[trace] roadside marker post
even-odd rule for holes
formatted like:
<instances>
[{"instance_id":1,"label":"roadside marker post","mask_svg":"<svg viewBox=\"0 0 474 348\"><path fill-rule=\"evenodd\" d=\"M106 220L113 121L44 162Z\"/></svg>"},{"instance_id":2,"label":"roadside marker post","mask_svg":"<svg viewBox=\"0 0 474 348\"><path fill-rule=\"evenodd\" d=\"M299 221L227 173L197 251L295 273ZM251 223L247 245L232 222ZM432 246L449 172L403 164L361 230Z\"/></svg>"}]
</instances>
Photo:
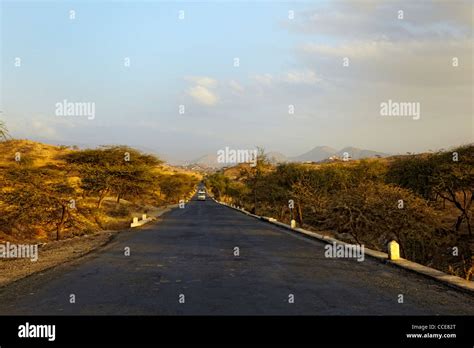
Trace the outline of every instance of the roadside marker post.
<instances>
[{"instance_id":1,"label":"roadside marker post","mask_svg":"<svg viewBox=\"0 0 474 348\"><path fill-rule=\"evenodd\" d=\"M399 244L395 241L394 240L388 243L388 258L391 260L399 260L400 258Z\"/></svg>"}]
</instances>

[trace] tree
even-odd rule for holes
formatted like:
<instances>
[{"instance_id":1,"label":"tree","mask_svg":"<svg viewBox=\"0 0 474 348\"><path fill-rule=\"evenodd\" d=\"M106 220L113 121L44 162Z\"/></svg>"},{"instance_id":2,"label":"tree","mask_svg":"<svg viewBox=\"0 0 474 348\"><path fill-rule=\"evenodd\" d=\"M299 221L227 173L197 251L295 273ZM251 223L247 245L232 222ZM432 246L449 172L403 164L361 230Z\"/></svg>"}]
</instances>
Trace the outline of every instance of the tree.
<instances>
[{"instance_id":1,"label":"tree","mask_svg":"<svg viewBox=\"0 0 474 348\"><path fill-rule=\"evenodd\" d=\"M349 190L363 183L370 182L382 182L386 169L384 165L377 161L367 161L363 160L356 163L339 163L322 165L315 168L292 164L281 166L277 169L276 174L280 179L281 184L290 192L295 201L296 217L299 223L303 224L303 213L308 217L308 221L317 225L323 224L328 217L327 213L328 203L333 195L344 195Z\"/></svg>"},{"instance_id":2,"label":"tree","mask_svg":"<svg viewBox=\"0 0 474 348\"><path fill-rule=\"evenodd\" d=\"M111 190L117 194L117 203L119 203L121 198L125 196L128 198L135 198L145 194L150 191L152 191L152 186L156 184L157 177L155 176L147 165L141 164L137 165L129 166L120 165L110 168L111 176L109 183Z\"/></svg>"},{"instance_id":3,"label":"tree","mask_svg":"<svg viewBox=\"0 0 474 348\"><path fill-rule=\"evenodd\" d=\"M195 177L185 174L180 173L173 175L163 175L158 178L158 183L160 187L161 192L165 194L167 201L172 202L176 202L183 198L188 193L194 188L198 181Z\"/></svg>"},{"instance_id":4,"label":"tree","mask_svg":"<svg viewBox=\"0 0 474 348\"><path fill-rule=\"evenodd\" d=\"M82 177L82 182L81 187L85 193L94 194L98 195L97 207L100 208L103 200L107 195L112 193L116 195L118 204L120 199L126 197L132 198L146 193L151 190L156 179L152 172L162 161L154 156L150 155L144 154L139 151L126 146L105 146L98 149L91 149L73 152L66 155L65 159L68 163L76 166Z\"/></svg>"},{"instance_id":5,"label":"tree","mask_svg":"<svg viewBox=\"0 0 474 348\"><path fill-rule=\"evenodd\" d=\"M471 207L474 200L474 146L465 146L457 149L451 153L440 153L433 156L433 161L436 165L436 169L430 180L431 185L434 191L442 198L450 202L459 210L460 214L457 218L455 225L456 231L459 231L462 223L466 221L469 236L472 236L471 220L472 216Z\"/></svg>"},{"instance_id":6,"label":"tree","mask_svg":"<svg viewBox=\"0 0 474 348\"><path fill-rule=\"evenodd\" d=\"M293 189L295 185L301 181L307 171L301 164L290 163L288 164L281 164L276 167L275 171L271 171L266 177L264 186L262 191L264 199L268 200L268 204L274 207L279 207L279 216L280 220L283 220L286 212L290 213L289 220L296 218L299 224L303 224L303 208L301 198ZM296 214L293 213L293 209L290 210L289 205L289 200L293 200Z\"/></svg>"},{"instance_id":7,"label":"tree","mask_svg":"<svg viewBox=\"0 0 474 348\"><path fill-rule=\"evenodd\" d=\"M436 165L431 156L421 155L408 155L396 158L389 166L386 178L387 183L392 183L404 188L409 189L428 200L434 200L436 195L434 191L431 180L436 170Z\"/></svg>"},{"instance_id":8,"label":"tree","mask_svg":"<svg viewBox=\"0 0 474 348\"><path fill-rule=\"evenodd\" d=\"M250 210L255 214L257 214L260 191L264 184L264 176L272 167L265 153L263 148L258 148L257 153L257 157L254 165L244 169L241 171L241 175L244 181L247 185L252 193L253 208Z\"/></svg>"},{"instance_id":9,"label":"tree","mask_svg":"<svg viewBox=\"0 0 474 348\"><path fill-rule=\"evenodd\" d=\"M459 211L459 214L454 225L456 231L459 231L461 226L465 220L469 234L472 237L471 219L472 215L471 209L474 198L474 145L468 145L456 149L451 152L441 152L429 155L416 155L399 158L391 164L387 176L387 181L408 189L423 196L426 199L434 201L440 197L445 201L451 202Z\"/></svg>"},{"instance_id":10,"label":"tree","mask_svg":"<svg viewBox=\"0 0 474 348\"><path fill-rule=\"evenodd\" d=\"M227 192L227 190L229 183L230 179L223 174L225 173L215 173L213 174L208 176L205 181L205 185L210 188L211 191L214 196L219 200L221 200Z\"/></svg>"},{"instance_id":11,"label":"tree","mask_svg":"<svg viewBox=\"0 0 474 348\"><path fill-rule=\"evenodd\" d=\"M7 128L4 122L0 120L0 141L3 140L5 140L9 138L9 133Z\"/></svg>"},{"instance_id":12,"label":"tree","mask_svg":"<svg viewBox=\"0 0 474 348\"><path fill-rule=\"evenodd\" d=\"M16 166L5 173L6 189L2 196L2 200L6 204L7 208L4 214L11 226L17 226L22 224L30 226L38 225L47 228L54 226L57 241L62 238L62 233L65 227L74 223L75 215L73 211L75 208L74 198L75 192L74 188L70 185L65 177L51 170L40 168L32 168L21 166Z\"/></svg>"},{"instance_id":13,"label":"tree","mask_svg":"<svg viewBox=\"0 0 474 348\"><path fill-rule=\"evenodd\" d=\"M82 188L85 196L86 193L98 195L97 206L100 209L103 201L106 196L111 192L112 188L110 184L111 177L109 169L105 166L102 167L98 165L84 164L81 167L81 190Z\"/></svg>"}]
</instances>

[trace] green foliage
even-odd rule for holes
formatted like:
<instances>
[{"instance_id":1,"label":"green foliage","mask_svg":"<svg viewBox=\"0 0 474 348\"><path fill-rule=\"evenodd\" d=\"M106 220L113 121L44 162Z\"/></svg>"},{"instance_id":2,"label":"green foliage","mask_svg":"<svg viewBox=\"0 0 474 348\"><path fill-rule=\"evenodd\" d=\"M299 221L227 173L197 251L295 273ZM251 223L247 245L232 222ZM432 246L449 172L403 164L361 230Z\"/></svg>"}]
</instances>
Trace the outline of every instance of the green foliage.
<instances>
[{"instance_id":1,"label":"green foliage","mask_svg":"<svg viewBox=\"0 0 474 348\"><path fill-rule=\"evenodd\" d=\"M0 173L0 222L3 231L15 237L35 238L36 232L54 235L59 240L72 230L103 226L100 217L106 214L117 219L127 217L130 207L124 208L117 204L114 210L104 209L100 211L92 207L90 203L96 200L98 209L106 196L114 195L119 203L121 198L132 200L140 200L140 203L160 204L166 201L170 201L191 191L197 183L197 178L183 174L167 176L158 176L161 160L125 146L108 146L95 149L70 151L64 148L68 153L60 157L67 163L47 163L39 167L34 164L27 152L20 162L13 162ZM159 199L157 192L161 189L159 179L163 180L162 186L170 185L164 189L167 195L166 199ZM113 224L114 218L110 221L109 225ZM122 228L117 223L115 228Z\"/></svg>"},{"instance_id":2,"label":"green foliage","mask_svg":"<svg viewBox=\"0 0 474 348\"><path fill-rule=\"evenodd\" d=\"M382 160L366 160L343 163L328 163L315 166L294 163L269 166L263 162L260 168L243 168L237 178L231 180L222 173L215 174L207 178L206 184L211 187L212 192L250 210L258 206L258 214L272 216L288 223L292 219L318 229L334 231L344 238L381 250L386 250L386 243L394 238L400 243L403 256L411 260L432 266L469 278L472 274L472 254L466 234L458 233L461 224L465 222L469 233L472 213L473 190L474 146L464 146L453 151L421 156L417 155L400 157L389 162ZM441 198L461 212L452 228L443 221L447 218L433 201ZM452 249L455 244L459 249L459 256L453 256ZM294 209L288 209L289 199L294 201ZM453 161L453 152L457 152L458 161ZM399 202L403 200L403 208L399 208Z\"/></svg>"},{"instance_id":3,"label":"green foliage","mask_svg":"<svg viewBox=\"0 0 474 348\"><path fill-rule=\"evenodd\" d=\"M181 174L180 173L173 175L162 175L158 178L158 182L161 192L166 195L167 201L175 203L182 199L197 185L198 181L196 177L185 174Z\"/></svg>"},{"instance_id":4,"label":"green foliage","mask_svg":"<svg viewBox=\"0 0 474 348\"><path fill-rule=\"evenodd\" d=\"M144 154L139 151L127 146L120 145L118 146L103 146L97 149L89 149L72 152L64 156L64 158L67 162L81 165L85 164L105 166L124 165L122 164L131 165L142 165L155 166L162 163L161 160L152 155Z\"/></svg>"},{"instance_id":5,"label":"green foliage","mask_svg":"<svg viewBox=\"0 0 474 348\"><path fill-rule=\"evenodd\" d=\"M426 156L404 156L396 159L390 164L386 179L387 183L392 183L418 194L429 200L434 198L434 191L431 182L433 176L436 170L436 164L432 159L432 157Z\"/></svg>"},{"instance_id":6,"label":"green foliage","mask_svg":"<svg viewBox=\"0 0 474 348\"><path fill-rule=\"evenodd\" d=\"M82 176L82 182L81 187L86 194L94 194L98 195L97 205L100 209L103 200L108 194L112 193L116 195L118 203L124 197L132 199L153 190L153 185L156 179L152 172L152 170L163 161L151 155L147 155L142 153L137 150L124 146L108 146L97 149L91 149L80 151L71 152L64 157L67 163L75 165Z\"/></svg>"},{"instance_id":7,"label":"green foliage","mask_svg":"<svg viewBox=\"0 0 474 348\"><path fill-rule=\"evenodd\" d=\"M332 196L328 207L331 217L326 224L341 233L348 232L359 243L363 242L377 248L383 248L392 239L396 239L400 244L403 252L406 248L407 241L412 240L416 237L422 240L440 224L435 211L429 207L426 201L407 190L396 186L379 183L364 183L350 189L343 194ZM411 254L418 254L410 250Z\"/></svg>"},{"instance_id":8,"label":"green foliage","mask_svg":"<svg viewBox=\"0 0 474 348\"><path fill-rule=\"evenodd\" d=\"M252 213L257 214L259 211L261 203L266 201L265 197L265 193L264 189L266 185L266 176L271 169L271 165L264 151L262 148L258 148L257 159L255 164L241 171L241 177L243 181L247 186L251 193L253 205L251 209L250 209Z\"/></svg>"},{"instance_id":9,"label":"green foliage","mask_svg":"<svg viewBox=\"0 0 474 348\"><path fill-rule=\"evenodd\" d=\"M205 180L205 184L209 189L210 187L211 192L218 200L222 199L229 189L230 179L227 177L222 173L214 173L214 174L207 176Z\"/></svg>"}]
</instances>

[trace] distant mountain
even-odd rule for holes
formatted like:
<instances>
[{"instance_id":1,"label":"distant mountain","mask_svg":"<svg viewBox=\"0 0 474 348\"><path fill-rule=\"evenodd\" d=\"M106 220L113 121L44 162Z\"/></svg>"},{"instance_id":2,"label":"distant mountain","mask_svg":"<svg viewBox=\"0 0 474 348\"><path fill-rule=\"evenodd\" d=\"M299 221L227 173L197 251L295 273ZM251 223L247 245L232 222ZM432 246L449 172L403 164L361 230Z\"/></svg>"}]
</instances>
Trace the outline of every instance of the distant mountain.
<instances>
[{"instance_id":1,"label":"distant mountain","mask_svg":"<svg viewBox=\"0 0 474 348\"><path fill-rule=\"evenodd\" d=\"M380 157L386 157L390 154L370 150L353 147L346 147L338 151L336 149L326 146L317 146L311 150L298 156L288 157L279 152L269 152L266 154L268 159L273 163L296 162L318 162L325 161L331 158L332 159L343 158L346 151L351 159L356 159ZM220 168L226 165L217 162L217 154L208 154L189 162L189 164L194 164L206 168Z\"/></svg>"},{"instance_id":2,"label":"distant mountain","mask_svg":"<svg viewBox=\"0 0 474 348\"><path fill-rule=\"evenodd\" d=\"M208 154L189 162L191 164L195 164L207 168L219 168L228 166L232 166L234 164L224 163L219 163L217 154ZM281 163L287 161L287 157L279 152L268 152L266 154L269 161L273 163Z\"/></svg>"},{"instance_id":3,"label":"distant mountain","mask_svg":"<svg viewBox=\"0 0 474 348\"><path fill-rule=\"evenodd\" d=\"M386 153L369 150L356 148L357 147L346 147L333 154L341 158L344 157L344 153L348 153L349 157L352 159L375 158L373 157L386 157L390 155Z\"/></svg>"},{"instance_id":4,"label":"distant mountain","mask_svg":"<svg viewBox=\"0 0 474 348\"><path fill-rule=\"evenodd\" d=\"M192 161L189 162L192 164L196 164L202 167L209 168L218 168L223 166L223 164L217 162L217 154L208 154L203 156L202 156Z\"/></svg>"},{"instance_id":5,"label":"distant mountain","mask_svg":"<svg viewBox=\"0 0 474 348\"><path fill-rule=\"evenodd\" d=\"M279 152L273 151L274 152L269 152L266 154L269 161L273 163L280 163L287 162L288 160L288 158L283 154Z\"/></svg>"},{"instance_id":6,"label":"distant mountain","mask_svg":"<svg viewBox=\"0 0 474 348\"><path fill-rule=\"evenodd\" d=\"M314 162L318 162L328 158L329 157L335 154L337 151L336 149L326 146L317 146L311 150L298 156L292 157L289 158L290 161L295 162L305 162L309 161Z\"/></svg>"}]
</instances>

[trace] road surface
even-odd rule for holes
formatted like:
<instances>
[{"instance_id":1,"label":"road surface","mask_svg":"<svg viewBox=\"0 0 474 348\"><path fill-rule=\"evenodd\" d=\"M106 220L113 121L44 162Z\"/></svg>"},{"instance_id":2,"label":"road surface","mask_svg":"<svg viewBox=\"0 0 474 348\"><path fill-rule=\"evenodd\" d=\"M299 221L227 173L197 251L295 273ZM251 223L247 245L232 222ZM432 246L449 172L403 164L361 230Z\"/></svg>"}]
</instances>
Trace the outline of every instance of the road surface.
<instances>
[{"instance_id":1,"label":"road surface","mask_svg":"<svg viewBox=\"0 0 474 348\"><path fill-rule=\"evenodd\" d=\"M366 257L362 263L352 259L331 259L324 256L324 244L301 236L220 205L208 199L204 201L192 201L183 209L176 209L166 214L162 220L135 230L121 232L107 247L81 259L24 279L0 290L0 315L20 314L87 315L142 315L375 315L474 314L474 297L420 276ZM240 256L234 256L234 247L239 247ZM70 303L70 294L75 294L75 303ZM130 256L125 256L124 249L130 247ZM403 303L399 303L399 295L403 295Z\"/></svg>"}]
</instances>

